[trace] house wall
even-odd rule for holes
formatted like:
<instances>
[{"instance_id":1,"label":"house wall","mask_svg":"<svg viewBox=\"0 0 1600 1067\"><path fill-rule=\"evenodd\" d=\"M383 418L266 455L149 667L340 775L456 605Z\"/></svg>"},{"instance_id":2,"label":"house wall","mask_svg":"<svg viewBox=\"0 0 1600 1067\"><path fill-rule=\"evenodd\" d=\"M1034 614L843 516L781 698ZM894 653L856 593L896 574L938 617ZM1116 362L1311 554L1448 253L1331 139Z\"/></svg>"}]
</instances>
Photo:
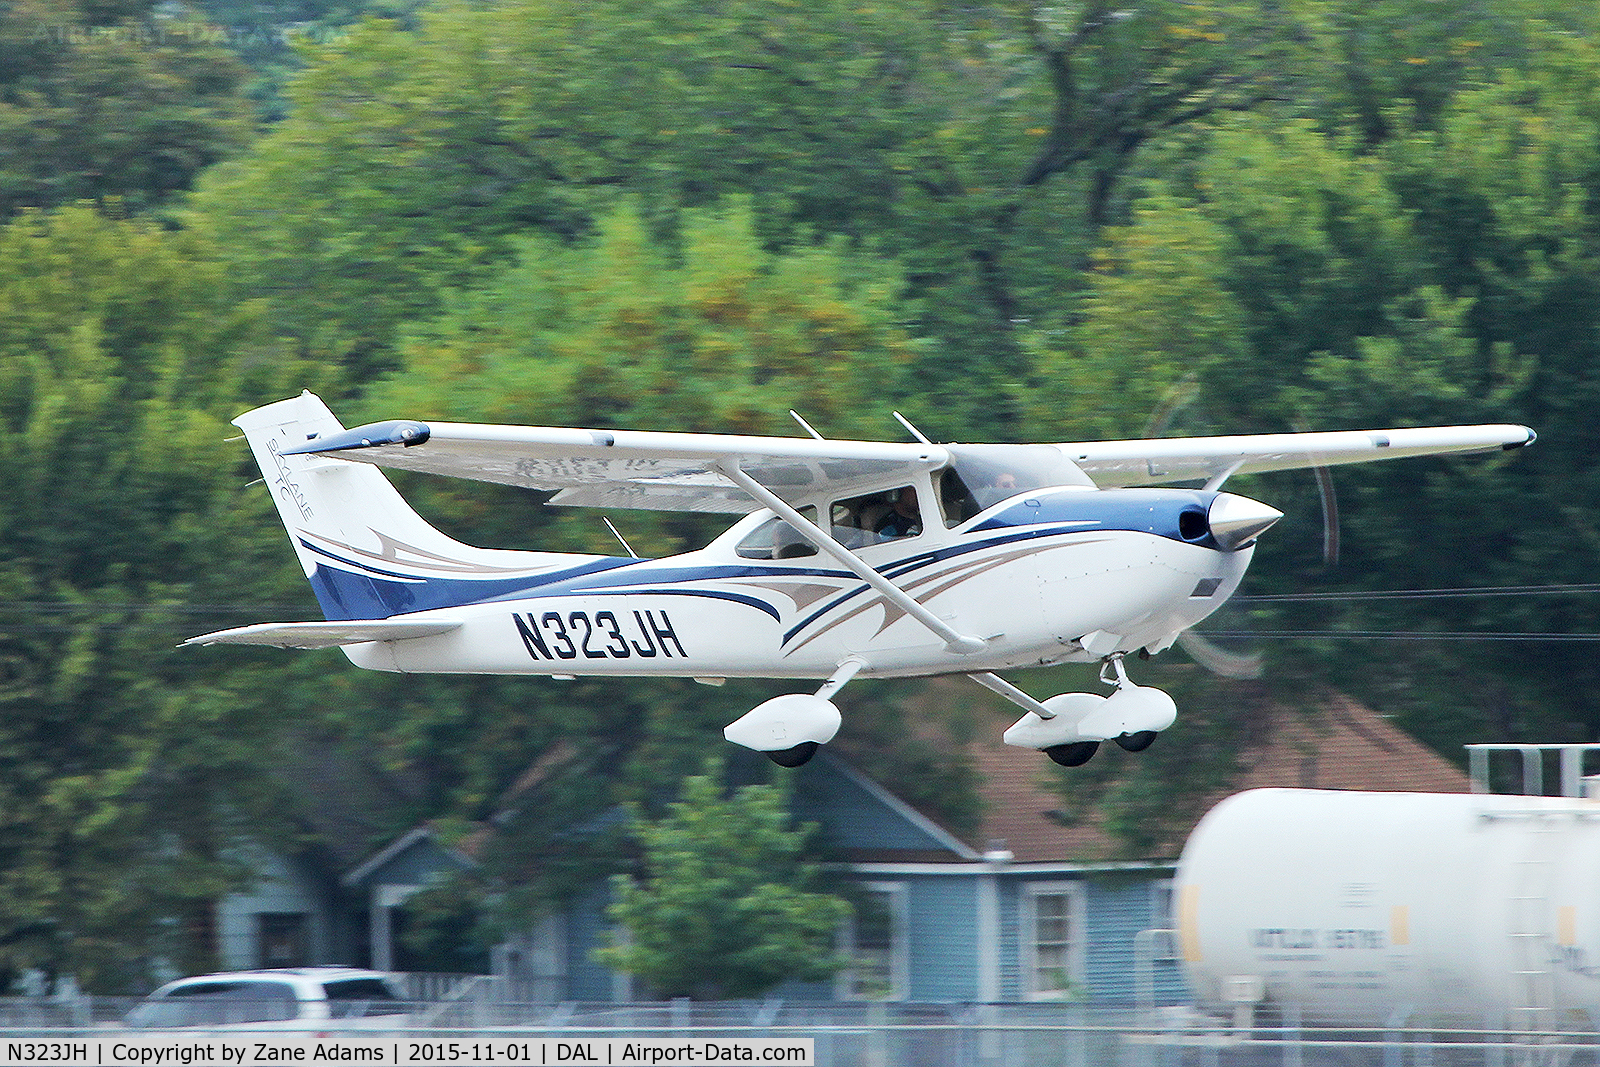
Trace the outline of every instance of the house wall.
<instances>
[{"instance_id":1,"label":"house wall","mask_svg":"<svg viewBox=\"0 0 1600 1067\"><path fill-rule=\"evenodd\" d=\"M1170 880L1170 874L1164 871L1158 876L1086 877L1084 883L1087 896L1087 943L1083 979L1090 1002L1099 1005L1134 1005L1137 998L1135 963L1138 947L1135 942L1142 931L1170 927L1170 915L1156 912L1160 903L1166 899L1157 888ZM1152 967L1153 986L1157 1004L1178 1004L1189 999L1181 968L1174 960L1155 960Z\"/></svg>"},{"instance_id":2,"label":"house wall","mask_svg":"<svg viewBox=\"0 0 1600 1067\"><path fill-rule=\"evenodd\" d=\"M1074 886L1082 898L1081 948L1072 977L1082 998L1096 1006L1133 1006L1138 998L1136 964L1141 950L1140 935L1145 931L1170 927L1165 888L1170 882L1170 871L1156 870L1124 873L1072 872L1062 874L1018 873L1006 877L1002 901L1002 999L1029 1000L1026 971L1028 952L1029 887ZM1156 958L1166 946L1159 943L1143 947L1151 963L1151 986L1157 1004L1185 1003L1190 996L1179 963Z\"/></svg>"},{"instance_id":3,"label":"house wall","mask_svg":"<svg viewBox=\"0 0 1600 1067\"><path fill-rule=\"evenodd\" d=\"M837 849L882 852L948 852L956 841L868 780L828 758L813 760L805 776L794 781L792 805L797 821L819 823L822 842Z\"/></svg>"},{"instance_id":4,"label":"house wall","mask_svg":"<svg viewBox=\"0 0 1600 1067\"><path fill-rule=\"evenodd\" d=\"M238 858L258 874L255 885L250 890L225 896L216 907L219 965L222 970L250 969L261 965L260 914L307 915L309 962L339 962L336 910L330 890L299 861L256 848L246 848Z\"/></svg>"},{"instance_id":5,"label":"house wall","mask_svg":"<svg viewBox=\"0 0 1600 1067\"><path fill-rule=\"evenodd\" d=\"M425 887L451 872L463 869L464 864L429 838L419 838L407 847L385 859L381 866L367 874L361 884L366 888L384 885L400 888Z\"/></svg>"},{"instance_id":6,"label":"house wall","mask_svg":"<svg viewBox=\"0 0 1600 1067\"><path fill-rule=\"evenodd\" d=\"M904 971L900 1000L969 1002L1032 1000L1027 981L1032 937L1030 893L1069 893L1077 904L1074 916L1075 953L1071 992L1094 1006L1133 1006L1138 1000L1139 933L1171 925L1163 887L1170 883L1171 871L1158 867L1120 872L1087 872L1081 869L1027 870L968 862L860 865L849 876L869 888L896 889L902 902L901 937ZM631 984L594 961L594 950L610 943L611 920L605 914L611 890L602 883L576 899L563 917L565 976L559 1000L626 1001L635 997ZM1161 1006L1187 1002L1187 991L1177 961L1153 959L1149 969L1156 1000ZM790 982L774 992L785 1000L828 1000L842 994L847 982Z\"/></svg>"},{"instance_id":7,"label":"house wall","mask_svg":"<svg viewBox=\"0 0 1600 1067\"><path fill-rule=\"evenodd\" d=\"M600 1002L630 999L616 975L593 959L593 950L609 945L611 922L604 912L611 896L608 884L600 883L575 899L565 916L566 994L562 999Z\"/></svg>"},{"instance_id":8,"label":"house wall","mask_svg":"<svg viewBox=\"0 0 1600 1067\"><path fill-rule=\"evenodd\" d=\"M912 876L905 878L909 896L907 940L910 966L910 986L908 999L919 1001L979 1001L979 973L980 925L978 919L978 877Z\"/></svg>"},{"instance_id":9,"label":"house wall","mask_svg":"<svg viewBox=\"0 0 1600 1067\"><path fill-rule=\"evenodd\" d=\"M1079 901L1073 933L1079 945L1072 977L1075 994L1098 1006L1132 1006L1138 998L1136 964L1141 932L1170 925L1163 888L1171 879L1166 869L1114 873L993 870L974 864L951 865L940 872L937 865L870 865L853 876L875 886L903 885L906 895L905 948L908 966L907 1000L952 1002L1015 1001L1031 999L1028 987L1032 912L1028 900L1031 892L1068 892ZM1185 1003L1189 994L1176 960L1153 960L1150 973L1157 1004ZM786 985L781 995L808 998L829 993L829 989ZM983 899L986 881L995 888L991 914L986 919Z\"/></svg>"}]
</instances>

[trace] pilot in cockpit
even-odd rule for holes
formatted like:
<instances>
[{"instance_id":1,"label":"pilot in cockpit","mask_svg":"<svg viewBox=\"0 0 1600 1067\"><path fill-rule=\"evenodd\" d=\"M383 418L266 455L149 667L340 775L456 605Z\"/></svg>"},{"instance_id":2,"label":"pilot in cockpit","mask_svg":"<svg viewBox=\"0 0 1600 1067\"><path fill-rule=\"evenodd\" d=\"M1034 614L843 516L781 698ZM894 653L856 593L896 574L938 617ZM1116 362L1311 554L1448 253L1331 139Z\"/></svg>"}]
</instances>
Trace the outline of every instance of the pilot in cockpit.
<instances>
[{"instance_id":1,"label":"pilot in cockpit","mask_svg":"<svg viewBox=\"0 0 1600 1067\"><path fill-rule=\"evenodd\" d=\"M891 540L918 535L922 532L923 526L915 488L907 485L896 492L892 508L876 525L875 532L882 541Z\"/></svg>"}]
</instances>

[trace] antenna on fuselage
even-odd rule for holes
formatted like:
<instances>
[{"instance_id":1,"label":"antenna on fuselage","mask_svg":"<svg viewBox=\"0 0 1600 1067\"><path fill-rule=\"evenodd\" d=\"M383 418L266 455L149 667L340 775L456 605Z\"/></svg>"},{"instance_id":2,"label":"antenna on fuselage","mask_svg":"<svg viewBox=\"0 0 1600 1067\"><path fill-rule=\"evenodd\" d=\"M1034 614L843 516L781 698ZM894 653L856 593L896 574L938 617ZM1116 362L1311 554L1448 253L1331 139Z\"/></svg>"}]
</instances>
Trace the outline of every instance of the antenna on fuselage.
<instances>
[{"instance_id":1,"label":"antenna on fuselage","mask_svg":"<svg viewBox=\"0 0 1600 1067\"><path fill-rule=\"evenodd\" d=\"M899 411L893 411L892 415L900 424L920 442L929 445L934 445L935 443L923 434L905 417Z\"/></svg>"},{"instance_id":2,"label":"antenna on fuselage","mask_svg":"<svg viewBox=\"0 0 1600 1067\"><path fill-rule=\"evenodd\" d=\"M644 558L639 556L631 547L623 536L609 519L608 517L602 516L603 521L613 535L622 545L630 557L637 559Z\"/></svg>"},{"instance_id":3,"label":"antenna on fuselage","mask_svg":"<svg viewBox=\"0 0 1600 1067\"><path fill-rule=\"evenodd\" d=\"M827 440L817 431L794 409L790 409L789 414L812 438L819 440Z\"/></svg>"}]
</instances>

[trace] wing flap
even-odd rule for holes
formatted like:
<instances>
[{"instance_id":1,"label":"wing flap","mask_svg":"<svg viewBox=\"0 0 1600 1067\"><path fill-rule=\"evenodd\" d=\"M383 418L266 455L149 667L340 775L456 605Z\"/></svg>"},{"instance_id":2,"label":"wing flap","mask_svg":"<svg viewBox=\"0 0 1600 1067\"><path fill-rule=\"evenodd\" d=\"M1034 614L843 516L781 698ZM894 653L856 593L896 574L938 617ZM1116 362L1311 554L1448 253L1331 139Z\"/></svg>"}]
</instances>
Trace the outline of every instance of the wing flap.
<instances>
[{"instance_id":1,"label":"wing flap","mask_svg":"<svg viewBox=\"0 0 1600 1067\"><path fill-rule=\"evenodd\" d=\"M460 628L462 621L453 619L388 619L384 620L358 620L343 622L310 622L257 624L210 633L188 639L183 645L239 644L302 649L320 649L380 641L398 641L438 635Z\"/></svg>"},{"instance_id":2,"label":"wing flap","mask_svg":"<svg viewBox=\"0 0 1600 1067\"><path fill-rule=\"evenodd\" d=\"M1101 487L1147 485L1206 479L1228 472L1251 473L1327 466L1420 456L1485 452L1524 447L1536 438L1531 428L1515 425L1464 426L1069 443L1058 446Z\"/></svg>"}]
</instances>

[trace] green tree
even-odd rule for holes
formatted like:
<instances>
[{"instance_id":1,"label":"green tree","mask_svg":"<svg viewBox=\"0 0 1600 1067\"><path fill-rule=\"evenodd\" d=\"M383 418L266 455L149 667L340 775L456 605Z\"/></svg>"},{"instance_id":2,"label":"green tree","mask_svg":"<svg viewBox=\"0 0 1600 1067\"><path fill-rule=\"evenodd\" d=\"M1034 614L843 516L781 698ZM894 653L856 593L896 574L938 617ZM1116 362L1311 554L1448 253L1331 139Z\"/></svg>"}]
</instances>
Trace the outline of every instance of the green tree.
<instances>
[{"instance_id":1,"label":"green tree","mask_svg":"<svg viewBox=\"0 0 1600 1067\"><path fill-rule=\"evenodd\" d=\"M1580 504L1597 490L1589 460L1598 335L1584 309L1596 298L1596 52L1589 38L1532 26L1516 62L1455 85L1430 108L1394 100L1384 112L1384 141L1374 149L1364 128L1334 134L1309 122L1239 118L1222 124L1135 205L1131 226L1113 230L1084 306L1093 311L1056 339L1049 355L1064 376L1137 361L1151 348L1182 353L1197 382L1174 432L1510 421L1532 424L1542 435L1535 449L1508 457L1385 464L1336 474L1344 532L1341 559L1331 567L1320 558L1320 510L1309 475L1237 479L1229 488L1271 501L1289 514L1262 542L1242 599L1211 625L1231 629L1327 631L1326 640L1262 641L1271 692L1291 698L1329 686L1360 696L1451 757L1470 740L1586 739L1600 729L1584 695L1596 682L1582 643L1454 640L1451 634L1594 633L1600 625L1590 598L1569 593L1389 600L1337 599L1340 591L1581 584L1595 531ZM1138 799L1165 795L1149 765L1133 761L1113 791L1097 795L1113 807L1129 840L1150 840L1160 804L1140 816ZM1250 604L1248 594L1314 590L1334 598L1310 603ZM1229 326L1210 353L1188 339L1217 321ZM1417 634L1417 640L1354 640L1361 631ZM1181 374L1157 356L1152 367L1160 384ZM1137 405L1121 424L1137 428Z\"/></svg>"},{"instance_id":2,"label":"green tree","mask_svg":"<svg viewBox=\"0 0 1600 1067\"><path fill-rule=\"evenodd\" d=\"M219 40L220 34L181 5L160 5L143 0L84 3L23 0L0 7L0 219L26 207L47 207L84 199L117 199L135 211L168 201L177 192L188 188L201 170L241 146L251 133L251 115L240 90L245 70Z\"/></svg>"},{"instance_id":3,"label":"green tree","mask_svg":"<svg viewBox=\"0 0 1600 1067\"><path fill-rule=\"evenodd\" d=\"M894 313L901 282L893 263L850 252L837 242L776 255L763 251L749 206L735 202L723 209L687 212L676 241L655 240L640 215L628 205L600 217L594 239L569 245L544 236L523 241L516 264L478 288L450 293L447 314L411 328L401 345L406 370L376 384L364 399L374 418L409 412L460 420L608 426L647 429L786 434L799 432L784 412L795 407L824 432L839 436L877 433L883 427L885 400L904 389L919 350ZM505 493L497 529L480 525L480 536L499 544L519 544L537 535L598 552L616 547L606 530L587 512L559 518L528 493ZM633 513L625 523L639 551L677 550L710 531L697 517ZM453 488L435 483L418 489L426 495L451 494ZM445 508L471 508L461 500Z\"/></svg>"},{"instance_id":4,"label":"green tree","mask_svg":"<svg viewBox=\"0 0 1600 1067\"><path fill-rule=\"evenodd\" d=\"M256 672L212 669L173 647L207 610L237 597L269 599L285 569L265 559L253 542L268 509L235 495L242 478L224 417L249 379L215 358L227 350L246 363L259 337L259 309L232 303L221 264L203 243L152 226L106 219L88 208L66 208L50 214L24 213L0 232L0 415L13 430L0 443L6 475L0 490L0 976L29 967L74 974L91 990L143 989L156 959L188 967L211 962L203 932L216 896L244 881L233 847L279 796L270 777L281 714L263 713L273 687ZM225 560L253 575L251 587L220 571Z\"/></svg>"},{"instance_id":5,"label":"green tree","mask_svg":"<svg viewBox=\"0 0 1600 1067\"><path fill-rule=\"evenodd\" d=\"M780 789L747 785L725 800L714 773L685 778L682 796L659 821L638 820L633 831L641 850L642 879L619 875L613 882L615 901L607 911L627 932L626 941L596 952L603 963L639 977L659 996L727 1000L755 996L786 980L822 981L844 965L834 949L835 933L851 912L846 900L818 890L819 870L804 858L806 831L791 829Z\"/></svg>"},{"instance_id":6,"label":"green tree","mask_svg":"<svg viewBox=\"0 0 1600 1067\"><path fill-rule=\"evenodd\" d=\"M577 13L551 0L513 0L494 8L446 2L423 13L414 28L373 20L318 56L292 87L289 116L235 163L216 168L194 201L261 292L271 292L279 326L307 351L351 361L365 373L395 364L394 342L403 322L434 316L446 291L479 285L531 230L568 241L587 232L625 196L654 224L670 229L678 212L735 195L748 197L763 244L773 252L842 234L903 262L918 333L939 339L922 380L922 411L941 436L1017 434L1014 389L1030 368L1019 325L1058 324L1071 313L1078 273L1100 226L1118 213L1124 177L1147 150L1211 115L1253 107L1280 89L1298 23L1282 6L1249 0L1070 7L1022 3L930 8L900 0L865 7L847 0L797 5L778 0L674 1L645 8L609 0Z\"/></svg>"}]
</instances>

